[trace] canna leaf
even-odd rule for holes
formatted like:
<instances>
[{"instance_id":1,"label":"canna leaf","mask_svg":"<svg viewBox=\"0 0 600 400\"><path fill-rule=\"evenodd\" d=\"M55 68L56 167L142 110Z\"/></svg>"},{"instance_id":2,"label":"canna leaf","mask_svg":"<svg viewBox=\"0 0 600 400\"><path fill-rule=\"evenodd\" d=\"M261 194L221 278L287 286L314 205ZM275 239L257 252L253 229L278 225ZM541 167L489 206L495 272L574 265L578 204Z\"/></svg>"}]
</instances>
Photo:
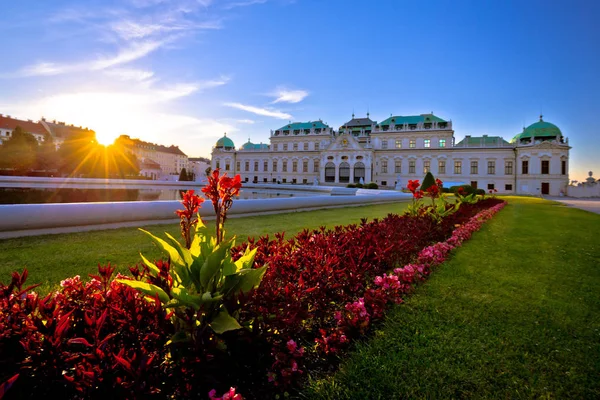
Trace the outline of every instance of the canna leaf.
<instances>
[{"instance_id":1,"label":"canna leaf","mask_svg":"<svg viewBox=\"0 0 600 400\"><path fill-rule=\"evenodd\" d=\"M151 262L143 256L143 255L140 251L140 255L144 264L155 274L155 276L159 274L160 272L159 268L153 263Z\"/></svg>"},{"instance_id":2,"label":"canna leaf","mask_svg":"<svg viewBox=\"0 0 600 400\"><path fill-rule=\"evenodd\" d=\"M233 330L241 329L242 327L235 318L232 317L224 307L223 307L217 316L211 321L210 325L214 332L218 334Z\"/></svg>"},{"instance_id":3,"label":"canna leaf","mask_svg":"<svg viewBox=\"0 0 600 400\"><path fill-rule=\"evenodd\" d=\"M172 246L165 241L145 230L140 228L137 228L141 231L145 233L150 236L153 241L166 253L168 254L170 259L171 263L182 265L184 264L184 261L177 250Z\"/></svg>"},{"instance_id":4,"label":"canna leaf","mask_svg":"<svg viewBox=\"0 0 600 400\"><path fill-rule=\"evenodd\" d=\"M167 303L170 299L166 292L161 288L155 285L139 281L124 279L116 279L116 281L123 284L133 288L149 296L154 297L157 295L162 304Z\"/></svg>"}]
</instances>

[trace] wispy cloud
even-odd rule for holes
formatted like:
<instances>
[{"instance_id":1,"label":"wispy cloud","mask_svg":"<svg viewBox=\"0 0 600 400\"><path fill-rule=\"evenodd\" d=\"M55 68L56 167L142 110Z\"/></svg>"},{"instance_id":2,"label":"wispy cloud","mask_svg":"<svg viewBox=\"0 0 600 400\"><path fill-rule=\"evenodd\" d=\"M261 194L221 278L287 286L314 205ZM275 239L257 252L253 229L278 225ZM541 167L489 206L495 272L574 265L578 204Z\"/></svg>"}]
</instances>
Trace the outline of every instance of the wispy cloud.
<instances>
[{"instance_id":1,"label":"wispy cloud","mask_svg":"<svg viewBox=\"0 0 600 400\"><path fill-rule=\"evenodd\" d=\"M309 95L309 92L304 90L291 90L284 88L279 88L269 95L276 98L271 104L280 103L296 103L300 102Z\"/></svg>"},{"instance_id":2,"label":"wispy cloud","mask_svg":"<svg viewBox=\"0 0 600 400\"><path fill-rule=\"evenodd\" d=\"M245 105L241 103L229 102L224 104L225 106L234 108L238 109L259 115L281 119L292 119L292 116L290 114L274 109L262 108L249 105Z\"/></svg>"},{"instance_id":3,"label":"wispy cloud","mask_svg":"<svg viewBox=\"0 0 600 400\"><path fill-rule=\"evenodd\" d=\"M255 121L254 120L246 119L238 119L240 120L236 120L236 122L244 124L255 124Z\"/></svg>"},{"instance_id":4,"label":"wispy cloud","mask_svg":"<svg viewBox=\"0 0 600 400\"><path fill-rule=\"evenodd\" d=\"M146 70L141 69L129 68L114 68L112 69L107 69L105 72L106 75L123 81L130 81L141 82L150 79L154 76L154 72Z\"/></svg>"},{"instance_id":5,"label":"wispy cloud","mask_svg":"<svg viewBox=\"0 0 600 400\"><path fill-rule=\"evenodd\" d=\"M223 6L224 10L228 10L240 7L244 7L259 4L263 4L267 2L269 0L248 0L244 1L240 1L228 3Z\"/></svg>"}]
</instances>

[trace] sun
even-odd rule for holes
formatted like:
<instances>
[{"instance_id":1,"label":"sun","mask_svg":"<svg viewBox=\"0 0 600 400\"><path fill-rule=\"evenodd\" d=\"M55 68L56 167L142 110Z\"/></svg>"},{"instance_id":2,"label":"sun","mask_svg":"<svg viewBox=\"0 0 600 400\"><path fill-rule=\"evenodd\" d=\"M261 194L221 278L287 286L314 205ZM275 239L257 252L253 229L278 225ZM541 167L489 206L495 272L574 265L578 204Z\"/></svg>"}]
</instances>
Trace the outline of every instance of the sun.
<instances>
[{"instance_id":1,"label":"sun","mask_svg":"<svg viewBox=\"0 0 600 400\"><path fill-rule=\"evenodd\" d=\"M96 139L99 144L106 146L113 144L115 140L119 135L109 131L105 130L100 130L102 131L96 131Z\"/></svg>"}]
</instances>

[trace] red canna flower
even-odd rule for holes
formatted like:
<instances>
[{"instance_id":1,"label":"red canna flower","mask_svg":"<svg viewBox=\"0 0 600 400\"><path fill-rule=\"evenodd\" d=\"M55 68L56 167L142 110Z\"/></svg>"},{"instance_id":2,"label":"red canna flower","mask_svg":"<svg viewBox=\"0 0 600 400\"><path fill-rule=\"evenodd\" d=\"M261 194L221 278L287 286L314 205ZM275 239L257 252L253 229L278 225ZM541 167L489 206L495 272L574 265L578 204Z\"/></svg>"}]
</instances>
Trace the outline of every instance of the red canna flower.
<instances>
[{"instance_id":1,"label":"red canna flower","mask_svg":"<svg viewBox=\"0 0 600 400\"><path fill-rule=\"evenodd\" d=\"M183 194L181 202L184 206L184 210L177 210L176 213L180 218L180 224L182 235L186 243L188 249L191 245L191 228L198 223L198 210L201 206L201 204L206 200L195 194L195 190L189 190Z\"/></svg>"},{"instance_id":2,"label":"red canna flower","mask_svg":"<svg viewBox=\"0 0 600 400\"><path fill-rule=\"evenodd\" d=\"M241 188L241 178L239 174L232 178L229 177L224 174L220 176L220 169L215 169L209 177L207 186L202 189L202 191L208 199L212 201L216 217L216 229L217 243L221 242L223 238L223 227L227 217L227 212L232 206L234 196L239 196L239 192Z\"/></svg>"},{"instance_id":3,"label":"red canna flower","mask_svg":"<svg viewBox=\"0 0 600 400\"><path fill-rule=\"evenodd\" d=\"M409 180L407 187L410 191L414 194L416 190L420 187L420 184L419 180Z\"/></svg>"}]
</instances>

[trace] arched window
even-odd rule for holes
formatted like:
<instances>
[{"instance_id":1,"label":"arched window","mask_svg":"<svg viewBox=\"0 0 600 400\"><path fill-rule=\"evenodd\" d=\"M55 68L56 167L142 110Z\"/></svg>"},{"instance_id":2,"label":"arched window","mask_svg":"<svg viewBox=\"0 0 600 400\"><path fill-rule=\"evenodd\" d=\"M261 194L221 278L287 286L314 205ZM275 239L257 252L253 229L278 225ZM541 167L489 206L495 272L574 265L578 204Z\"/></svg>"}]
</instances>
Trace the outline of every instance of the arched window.
<instances>
[{"instance_id":1,"label":"arched window","mask_svg":"<svg viewBox=\"0 0 600 400\"><path fill-rule=\"evenodd\" d=\"M334 163L330 162L328 162L325 166L325 181L328 182L334 182L335 180L335 167Z\"/></svg>"},{"instance_id":2,"label":"arched window","mask_svg":"<svg viewBox=\"0 0 600 400\"><path fill-rule=\"evenodd\" d=\"M365 179L365 167L364 163L360 162L356 162L354 166L354 183L359 183L361 178L363 178L363 183Z\"/></svg>"},{"instance_id":3,"label":"arched window","mask_svg":"<svg viewBox=\"0 0 600 400\"><path fill-rule=\"evenodd\" d=\"M349 182L350 172L350 167L348 163L346 162L342 162L339 167L339 182L342 183L347 183Z\"/></svg>"}]
</instances>

